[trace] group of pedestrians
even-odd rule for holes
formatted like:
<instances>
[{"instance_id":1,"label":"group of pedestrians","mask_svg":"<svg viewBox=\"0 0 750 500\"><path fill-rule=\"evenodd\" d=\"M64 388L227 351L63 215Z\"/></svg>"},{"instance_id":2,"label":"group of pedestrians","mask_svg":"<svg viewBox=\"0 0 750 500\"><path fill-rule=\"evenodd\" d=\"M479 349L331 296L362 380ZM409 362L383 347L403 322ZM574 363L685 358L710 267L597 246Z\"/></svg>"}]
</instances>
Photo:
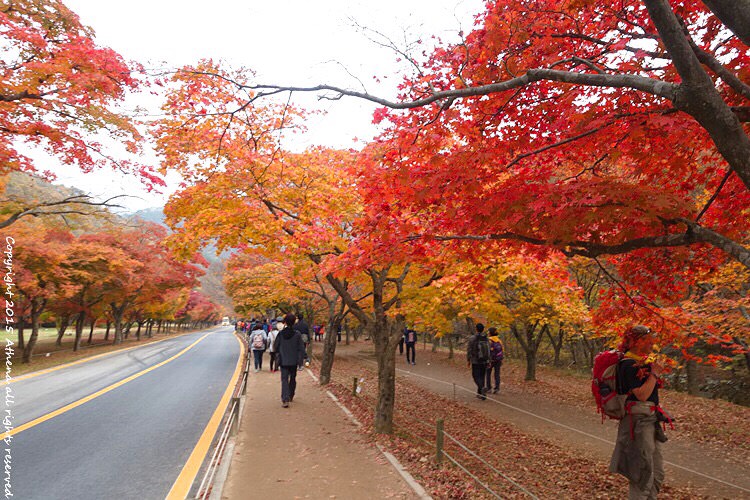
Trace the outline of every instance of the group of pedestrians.
<instances>
[{"instance_id":1,"label":"group of pedestrians","mask_svg":"<svg viewBox=\"0 0 750 500\"><path fill-rule=\"evenodd\" d=\"M489 391L495 394L499 393L500 387L500 373L504 355L504 348L495 327L489 328L488 335L484 332L485 326L481 323L476 323L476 334L469 338L467 349L467 364L471 367L473 379L477 387L476 398L486 401L486 396Z\"/></svg>"},{"instance_id":2,"label":"group of pedestrians","mask_svg":"<svg viewBox=\"0 0 750 500\"><path fill-rule=\"evenodd\" d=\"M237 331L247 333L248 347L252 353L255 373L262 371L264 354L268 350L270 357L270 372L281 372L281 394L282 406L287 408L294 398L296 387L296 375L298 371L309 365L307 349L310 339L309 327L300 313L299 317L290 313L282 318L266 320L239 321L236 326Z\"/></svg>"},{"instance_id":3,"label":"group of pedestrians","mask_svg":"<svg viewBox=\"0 0 750 500\"><path fill-rule=\"evenodd\" d=\"M610 463L609 472L619 473L629 480L628 499L655 499L660 489L665 477L661 445L668 440L663 429L664 422L671 424L673 419L659 406L659 390L663 366L658 363L643 363L639 361L651 352L655 341L654 333L646 326L637 326L627 329L618 350L622 356L617 368L618 394L627 395L625 401L625 416L620 420L615 448ZM469 339L467 347L467 363L471 366L472 376L477 388L476 397L484 401L488 392L498 393L500 386L500 371L503 359L503 346L494 327L489 329L487 335L483 324L477 323L475 334Z\"/></svg>"},{"instance_id":4,"label":"group of pedestrians","mask_svg":"<svg viewBox=\"0 0 750 500\"><path fill-rule=\"evenodd\" d=\"M399 346L399 353L403 355L405 347L406 353L406 360L407 364L415 365L415 355L416 351L415 348L417 340L417 333L415 330L404 327L398 346Z\"/></svg>"}]
</instances>

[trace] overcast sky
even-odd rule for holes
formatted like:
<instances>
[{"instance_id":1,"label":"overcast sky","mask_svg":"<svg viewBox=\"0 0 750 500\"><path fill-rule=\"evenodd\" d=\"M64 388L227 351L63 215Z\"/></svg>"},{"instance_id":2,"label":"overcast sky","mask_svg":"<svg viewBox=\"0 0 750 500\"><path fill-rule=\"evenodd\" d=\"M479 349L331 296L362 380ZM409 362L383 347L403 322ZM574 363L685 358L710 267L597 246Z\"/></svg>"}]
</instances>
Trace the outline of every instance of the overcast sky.
<instances>
[{"instance_id":1,"label":"overcast sky","mask_svg":"<svg viewBox=\"0 0 750 500\"><path fill-rule=\"evenodd\" d=\"M97 43L113 48L129 60L136 60L149 67L161 66L176 67L205 58L222 59L233 65L253 68L263 82L298 84L328 83L353 87L359 84L349 73L364 82L370 92L393 97L398 72L406 70L403 62L399 64L392 52L375 44L355 27L355 23L386 35L400 45L421 38L428 44L432 34L452 43L458 39L458 30L470 31L474 16L483 9L481 0L322 0L318 1L286 0L256 1L214 0L206 2L167 0L131 0L127 2L111 2L99 0L67 0L65 4L81 17L82 22L95 30ZM309 134L286 147L298 150L313 144L335 147L356 147L353 138L368 140L377 132L371 123L372 105L351 99L321 104L329 113L308 123ZM165 197L144 194L135 180L103 171L85 175L58 167L58 182L79 187L96 195L124 193L139 195L143 200L132 199L126 203L132 210L163 204ZM306 106L321 105L310 96L306 101L296 101ZM175 189L174 178L170 177L168 191ZM374 76L381 77L382 84L375 84Z\"/></svg>"}]
</instances>

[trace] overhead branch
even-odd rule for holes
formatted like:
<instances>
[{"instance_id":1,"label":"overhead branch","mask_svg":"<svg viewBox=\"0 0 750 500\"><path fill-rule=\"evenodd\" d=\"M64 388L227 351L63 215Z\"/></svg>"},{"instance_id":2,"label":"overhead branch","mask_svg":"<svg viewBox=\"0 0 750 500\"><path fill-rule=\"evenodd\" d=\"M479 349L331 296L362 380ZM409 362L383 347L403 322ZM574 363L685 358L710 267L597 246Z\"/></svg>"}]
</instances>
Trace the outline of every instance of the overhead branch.
<instances>
[{"instance_id":1,"label":"overhead branch","mask_svg":"<svg viewBox=\"0 0 750 500\"><path fill-rule=\"evenodd\" d=\"M713 81L705 71L668 0L644 0L651 18L659 33L662 42L671 55L673 64L683 82L674 89L673 102L676 108L691 115L708 133L719 151L749 190L750 188L750 140L740 121L719 93ZM750 0L741 0L745 4ZM717 0L716 4L723 3Z\"/></svg>"},{"instance_id":2,"label":"overhead branch","mask_svg":"<svg viewBox=\"0 0 750 500\"><path fill-rule=\"evenodd\" d=\"M45 202L23 207L10 214L5 220L0 221L0 228L8 227L20 219L29 216L35 217L57 215L61 216L74 214L83 215L92 215L96 213L106 213L106 210L98 210L93 212L89 212L76 207L122 208L122 206L112 203L113 200L128 196L124 195L114 196L100 202L93 201L91 197L87 195L75 195L53 202Z\"/></svg>"},{"instance_id":3,"label":"overhead branch","mask_svg":"<svg viewBox=\"0 0 750 500\"><path fill-rule=\"evenodd\" d=\"M501 241L506 240L519 241L533 245L554 247L567 256L580 256L592 258L604 255L617 255L631 252L635 250L650 248L664 248L686 246L703 243L716 247L746 267L750 268L750 249L728 238L687 219L672 219L662 221L667 225L683 224L687 230L683 233L675 233L637 238L610 245L578 240L569 241L561 240L550 240L509 232L484 235L441 235L429 236L429 239L439 241L463 240L480 241ZM426 238L425 234L407 237L405 241L411 241Z\"/></svg>"},{"instance_id":4,"label":"overhead branch","mask_svg":"<svg viewBox=\"0 0 750 500\"><path fill-rule=\"evenodd\" d=\"M675 96L676 85L659 80L633 75L621 75L582 73L577 72L540 68L528 70L524 75L500 82L472 87L453 89L435 92L426 97L409 101L392 101L367 93L326 84L305 87L264 84L248 86L251 90L260 90L279 89L291 92L334 92L340 96L347 96L360 98L392 109L409 109L421 107L437 102L442 102L449 99L473 97L503 92L522 87L538 81L551 81L597 87L620 88L631 88L643 91L654 95L672 100Z\"/></svg>"}]
</instances>

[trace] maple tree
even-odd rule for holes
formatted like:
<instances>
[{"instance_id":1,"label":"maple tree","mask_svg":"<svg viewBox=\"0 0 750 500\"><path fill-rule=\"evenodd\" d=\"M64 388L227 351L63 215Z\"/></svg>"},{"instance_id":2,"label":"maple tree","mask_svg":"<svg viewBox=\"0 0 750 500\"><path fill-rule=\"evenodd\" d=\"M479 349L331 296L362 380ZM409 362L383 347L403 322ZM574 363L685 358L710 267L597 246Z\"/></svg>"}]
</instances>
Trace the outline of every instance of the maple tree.
<instances>
[{"instance_id":1,"label":"maple tree","mask_svg":"<svg viewBox=\"0 0 750 500\"><path fill-rule=\"evenodd\" d=\"M39 228L25 226L17 230L13 239L14 245L15 279L17 294L13 297L9 297L12 302L21 300L21 296L27 302L31 324L31 333L24 347L22 359L25 364L30 362L38 338L41 316L49 304L57 295L70 296L77 286L69 280L60 265L66 254L67 246L72 238L72 234L61 231L45 231Z\"/></svg>"},{"instance_id":2,"label":"maple tree","mask_svg":"<svg viewBox=\"0 0 750 500\"><path fill-rule=\"evenodd\" d=\"M172 197L166 208L167 222L176 232L169 237L175 249L189 253L214 238L219 249L230 248L248 249L272 257L281 254L295 262L304 257L319 267L323 277L361 324L373 335L379 365L381 396L378 401L377 429L381 432L391 432L395 385L395 350L401 330L399 320L387 317L387 311L396 304L409 266L395 265L387 259L376 261L368 258L370 241L366 240L353 251L350 247L357 228L355 221L363 206L349 169L354 160L352 152L315 148L299 153L284 151L281 145L282 132L299 128L304 113L287 105L260 104L255 94L245 90L251 74L245 70L227 70L209 60L176 72L170 85L164 108L169 117L155 123L154 133L165 167L178 170L186 180L186 186ZM349 277L355 275L367 282L367 306L349 288ZM335 342L331 341L324 352L324 366L331 366Z\"/></svg>"},{"instance_id":3,"label":"maple tree","mask_svg":"<svg viewBox=\"0 0 750 500\"><path fill-rule=\"evenodd\" d=\"M255 90L326 91L367 99L385 106L375 113L375 121L391 124L389 147L384 159L392 166L378 181L397 188L392 202L425 210L437 210L432 225L418 234L481 239L516 239L528 244L554 246L569 255L597 256L624 253L639 249L708 243L748 266L746 211L750 181L750 144L745 127L750 86L746 82L747 46L728 29L741 31L742 22L725 25L699 2L668 2L664 0L630 0L625 2L548 0L540 2L508 0L488 3L476 28L459 44L436 47L422 67L413 59L417 75L403 81L398 102L329 85L306 87L254 85ZM387 110L410 109L405 115Z\"/></svg>"},{"instance_id":4,"label":"maple tree","mask_svg":"<svg viewBox=\"0 0 750 500\"><path fill-rule=\"evenodd\" d=\"M74 165L86 172L103 165L110 165L124 172L136 174L149 188L164 184L153 168L116 158L93 135L98 131L122 144L129 153L139 152L142 138L132 120L124 114L113 110L113 105L121 102L127 92L137 89L139 85L130 65L114 50L96 45L93 30L81 24L77 15L58 0L0 1L0 46L2 50L0 86L0 175L15 170L33 172L41 170L34 160L23 152L27 146L43 148L46 152L61 159L65 165Z\"/></svg>"}]
</instances>

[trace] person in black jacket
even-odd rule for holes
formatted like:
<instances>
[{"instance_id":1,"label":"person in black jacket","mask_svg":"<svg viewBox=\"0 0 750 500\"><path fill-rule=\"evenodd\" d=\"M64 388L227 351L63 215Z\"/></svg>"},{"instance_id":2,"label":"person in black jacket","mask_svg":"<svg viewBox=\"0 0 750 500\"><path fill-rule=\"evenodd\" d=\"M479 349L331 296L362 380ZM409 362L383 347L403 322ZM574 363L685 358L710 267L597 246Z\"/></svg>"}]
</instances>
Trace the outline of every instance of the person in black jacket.
<instances>
[{"instance_id":1,"label":"person in black jacket","mask_svg":"<svg viewBox=\"0 0 750 500\"><path fill-rule=\"evenodd\" d=\"M296 387L296 379L297 369L304 357L305 351L304 344L300 333L293 328L296 320L296 315L289 313L284 318L285 327L279 332L274 343L274 350L277 354L278 358L278 363L281 370L281 391L282 407L287 408L294 398Z\"/></svg>"},{"instance_id":2,"label":"person in black jacket","mask_svg":"<svg viewBox=\"0 0 750 500\"><path fill-rule=\"evenodd\" d=\"M490 359L490 351L488 338L484 332L484 325L478 322L475 327L477 333L468 339L467 350L467 364L472 368L472 376L477 387L477 392L476 397L482 400L486 400L486 393L487 391L485 386L486 372ZM482 346L479 344L487 344Z\"/></svg>"},{"instance_id":3,"label":"person in black jacket","mask_svg":"<svg viewBox=\"0 0 750 500\"><path fill-rule=\"evenodd\" d=\"M304 356L304 365L309 366L308 346L310 341L310 329L308 325L304 320L302 312L298 316L297 321L294 325L294 329L300 333L304 346L305 353ZM300 364L299 369L302 370L302 364Z\"/></svg>"}]
</instances>

